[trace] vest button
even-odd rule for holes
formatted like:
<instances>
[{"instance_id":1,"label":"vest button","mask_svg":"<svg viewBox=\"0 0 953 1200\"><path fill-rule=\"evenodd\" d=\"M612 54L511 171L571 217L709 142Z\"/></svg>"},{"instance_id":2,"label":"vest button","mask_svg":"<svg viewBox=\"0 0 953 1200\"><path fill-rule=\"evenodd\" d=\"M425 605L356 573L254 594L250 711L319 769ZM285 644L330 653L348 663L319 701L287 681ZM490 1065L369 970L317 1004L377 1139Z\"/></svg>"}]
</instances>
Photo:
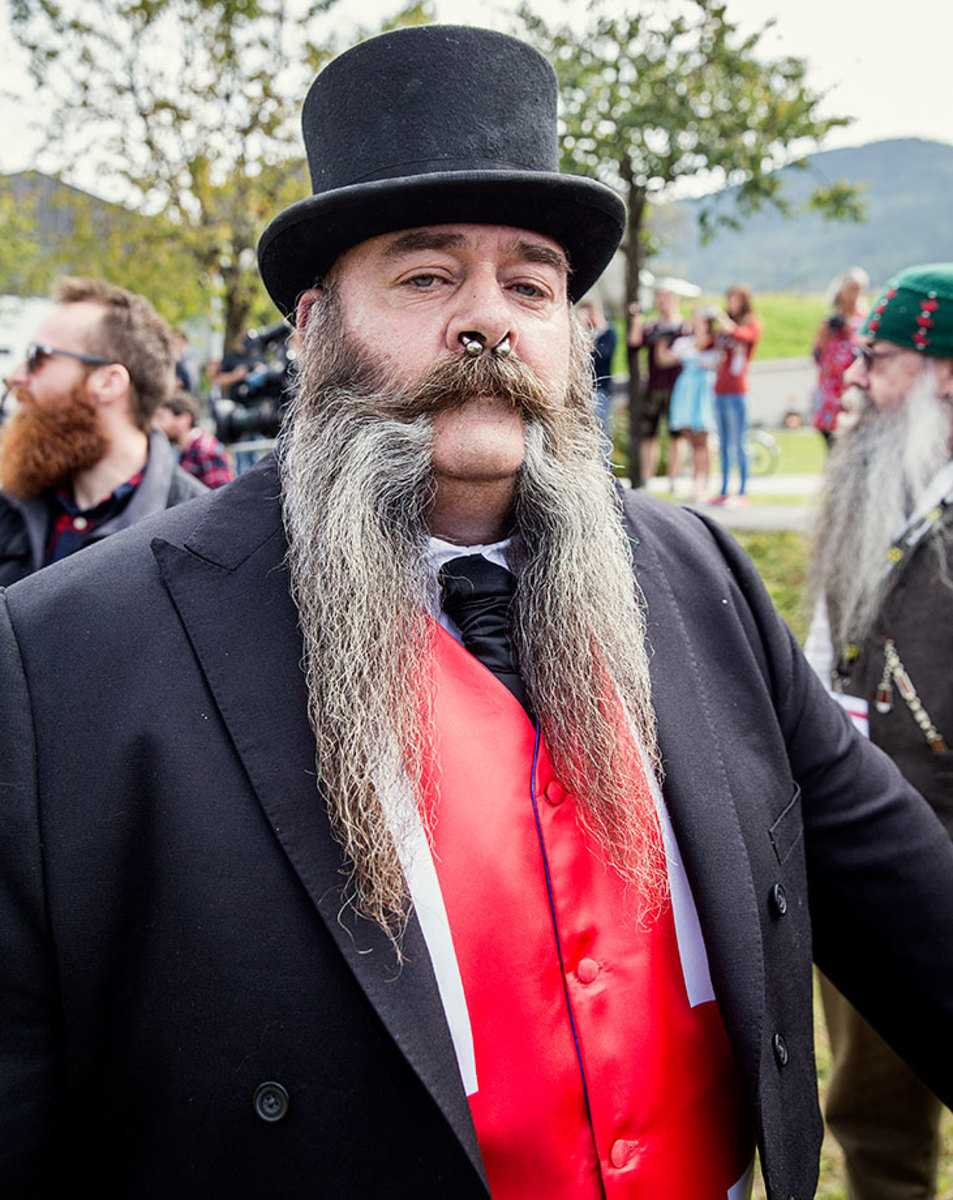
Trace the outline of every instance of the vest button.
<instances>
[{"instance_id":1,"label":"vest button","mask_svg":"<svg viewBox=\"0 0 953 1200\"><path fill-rule=\"evenodd\" d=\"M583 958L578 964L576 973L578 978L581 983L587 985L593 983L597 977L601 969L600 963L590 958Z\"/></svg>"},{"instance_id":2,"label":"vest button","mask_svg":"<svg viewBox=\"0 0 953 1200\"><path fill-rule=\"evenodd\" d=\"M772 1044L774 1053L778 1064L783 1067L786 1066L789 1060L789 1052L783 1035L779 1033L775 1033Z\"/></svg>"},{"instance_id":3,"label":"vest button","mask_svg":"<svg viewBox=\"0 0 953 1200\"><path fill-rule=\"evenodd\" d=\"M544 791L544 795L549 804L556 806L562 804L567 795L564 785L557 779L553 779L546 787Z\"/></svg>"},{"instance_id":4,"label":"vest button","mask_svg":"<svg viewBox=\"0 0 953 1200\"><path fill-rule=\"evenodd\" d=\"M272 1123L282 1120L288 1112L290 1097L286 1088L278 1082L266 1082L259 1085L254 1094L254 1106L256 1114L264 1121Z\"/></svg>"},{"instance_id":5,"label":"vest button","mask_svg":"<svg viewBox=\"0 0 953 1200\"><path fill-rule=\"evenodd\" d=\"M618 1139L610 1146L609 1159L611 1166L616 1169L621 1169L628 1164L637 1148L637 1142Z\"/></svg>"},{"instance_id":6,"label":"vest button","mask_svg":"<svg viewBox=\"0 0 953 1200\"><path fill-rule=\"evenodd\" d=\"M782 916L786 914L788 906L785 891L783 887L780 883L776 883L772 890L772 897L774 905L778 914Z\"/></svg>"}]
</instances>

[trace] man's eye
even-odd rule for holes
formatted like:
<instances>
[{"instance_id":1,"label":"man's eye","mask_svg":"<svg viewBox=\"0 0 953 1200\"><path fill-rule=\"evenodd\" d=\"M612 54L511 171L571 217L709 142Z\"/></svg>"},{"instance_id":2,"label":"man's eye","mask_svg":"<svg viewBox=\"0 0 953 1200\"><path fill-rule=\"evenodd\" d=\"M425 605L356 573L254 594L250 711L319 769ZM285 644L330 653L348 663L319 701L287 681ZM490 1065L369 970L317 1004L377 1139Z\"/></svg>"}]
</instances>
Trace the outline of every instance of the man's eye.
<instances>
[{"instance_id":1,"label":"man's eye","mask_svg":"<svg viewBox=\"0 0 953 1200\"><path fill-rule=\"evenodd\" d=\"M513 285L513 290L519 294L526 297L535 298L543 296L543 290L536 285L526 282L518 282Z\"/></svg>"},{"instance_id":2,"label":"man's eye","mask_svg":"<svg viewBox=\"0 0 953 1200\"><path fill-rule=\"evenodd\" d=\"M407 281L411 286L421 289L427 289L433 287L439 278L436 274L430 273L423 273L410 277Z\"/></svg>"}]
</instances>

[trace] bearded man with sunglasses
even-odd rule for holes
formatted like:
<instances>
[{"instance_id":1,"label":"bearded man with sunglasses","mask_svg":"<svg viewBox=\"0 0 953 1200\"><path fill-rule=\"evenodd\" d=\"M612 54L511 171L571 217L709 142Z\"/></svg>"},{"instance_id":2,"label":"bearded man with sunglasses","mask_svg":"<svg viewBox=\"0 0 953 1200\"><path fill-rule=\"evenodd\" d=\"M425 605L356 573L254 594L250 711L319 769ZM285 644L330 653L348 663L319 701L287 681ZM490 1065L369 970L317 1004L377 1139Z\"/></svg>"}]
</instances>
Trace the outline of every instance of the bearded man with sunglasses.
<instances>
[{"instance_id":1,"label":"bearded man with sunglasses","mask_svg":"<svg viewBox=\"0 0 953 1200\"><path fill-rule=\"evenodd\" d=\"M4 381L19 405L0 433L0 585L4 586L155 513L199 494L206 489L180 469L165 437L151 430L153 413L173 389L175 352L171 330L144 297L100 281L64 277L52 292L58 307L43 321L24 359Z\"/></svg>"},{"instance_id":2,"label":"bearded man with sunglasses","mask_svg":"<svg viewBox=\"0 0 953 1200\"><path fill-rule=\"evenodd\" d=\"M910 267L890 281L861 329L865 338L845 376L850 407L859 414L854 424L836 438L827 469L825 494L813 556L813 586L818 598L807 649L812 663L859 724L930 803L949 833L953 834L953 366L953 262ZM938 1099L836 990L825 982L823 994L833 1050L833 1068L826 1109L827 1122L844 1149L851 1200L924 1200L935 1195L941 1107Z\"/></svg>"}]
</instances>

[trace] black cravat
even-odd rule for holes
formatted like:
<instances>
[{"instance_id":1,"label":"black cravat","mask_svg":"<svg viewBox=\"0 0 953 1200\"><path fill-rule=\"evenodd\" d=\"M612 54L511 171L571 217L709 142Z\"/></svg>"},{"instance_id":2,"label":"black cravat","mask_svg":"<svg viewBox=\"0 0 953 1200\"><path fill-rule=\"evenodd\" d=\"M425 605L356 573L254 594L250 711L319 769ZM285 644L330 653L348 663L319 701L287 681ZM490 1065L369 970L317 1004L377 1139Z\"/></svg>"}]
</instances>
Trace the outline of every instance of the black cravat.
<instances>
[{"instance_id":1,"label":"black cravat","mask_svg":"<svg viewBox=\"0 0 953 1200\"><path fill-rule=\"evenodd\" d=\"M498 677L533 718L529 700L515 661L509 623L509 611L516 585L514 575L478 554L453 558L439 570L443 601L443 610L459 627L465 648Z\"/></svg>"}]
</instances>

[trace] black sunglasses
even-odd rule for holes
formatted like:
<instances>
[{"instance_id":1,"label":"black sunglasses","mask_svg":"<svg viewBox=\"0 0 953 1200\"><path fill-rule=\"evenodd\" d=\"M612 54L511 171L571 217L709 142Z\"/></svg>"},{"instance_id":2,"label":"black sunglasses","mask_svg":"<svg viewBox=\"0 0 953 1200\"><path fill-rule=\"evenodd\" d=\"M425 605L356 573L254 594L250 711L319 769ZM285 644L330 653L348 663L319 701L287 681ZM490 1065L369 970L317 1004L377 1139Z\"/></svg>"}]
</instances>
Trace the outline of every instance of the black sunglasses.
<instances>
[{"instance_id":1,"label":"black sunglasses","mask_svg":"<svg viewBox=\"0 0 953 1200\"><path fill-rule=\"evenodd\" d=\"M885 350L875 351L871 347L864 345L858 345L853 348L852 355L854 360L862 359L866 371L870 372L877 361L894 357L900 352L897 350Z\"/></svg>"},{"instance_id":2,"label":"black sunglasses","mask_svg":"<svg viewBox=\"0 0 953 1200\"><path fill-rule=\"evenodd\" d=\"M63 356L71 358L91 366L106 365L111 365L112 360L100 356L35 344L30 344L27 349L25 360L28 373L32 374L43 365L47 358L54 356Z\"/></svg>"}]
</instances>

